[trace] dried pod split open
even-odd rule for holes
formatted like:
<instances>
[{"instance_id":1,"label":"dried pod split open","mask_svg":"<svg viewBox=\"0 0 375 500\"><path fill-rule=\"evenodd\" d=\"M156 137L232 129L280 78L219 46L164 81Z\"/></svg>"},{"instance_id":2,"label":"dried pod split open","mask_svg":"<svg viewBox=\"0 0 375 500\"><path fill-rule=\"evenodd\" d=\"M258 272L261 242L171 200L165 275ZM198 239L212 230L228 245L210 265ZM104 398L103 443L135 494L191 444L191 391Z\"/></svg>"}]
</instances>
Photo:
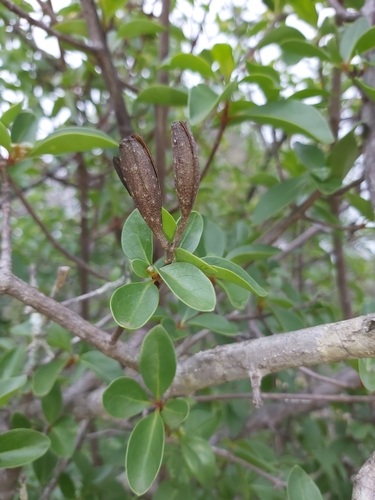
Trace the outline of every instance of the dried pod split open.
<instances>
[{"instance_id":1,"label":"dried pod split open","mask_svg":"<svg viewBox=\"0 0 375 500\"><path fill-rule=\"evenodd\" d=\"M192 134L186 122L180 121L172 124L171 129L173 164L175 186L180 207L181 213L181 223L185 223L192 209L199 189L200 175L199 166L196 143Z\"/></svg>"},{"instance_id":2,"label":"dried pod split open","mask_svg":"<svg viewBox=\"0 0 375 500\"><path fill-rule=\"evenodd\" d=\"M114 166L119 177L133 199L136 207L139 211L147 224L161 243L164 248L170 247L164 235L162 227L162 198L159 180L153 159L146 145L140 136L133 135L122 140L119 146L120 158L113 158Z\"/></svg>"}]
</instances>

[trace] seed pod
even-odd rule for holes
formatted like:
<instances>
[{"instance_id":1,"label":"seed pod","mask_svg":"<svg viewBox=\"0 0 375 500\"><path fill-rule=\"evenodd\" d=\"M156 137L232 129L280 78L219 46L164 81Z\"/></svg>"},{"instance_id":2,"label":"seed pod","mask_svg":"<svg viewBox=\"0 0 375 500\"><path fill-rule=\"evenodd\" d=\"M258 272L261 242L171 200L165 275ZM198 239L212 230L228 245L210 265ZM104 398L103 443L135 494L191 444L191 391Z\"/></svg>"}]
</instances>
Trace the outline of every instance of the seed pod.
<instances>
[{"instance_id":1,"label":"seed pod","mask_svg":"<svg viewBox=\"0 0 375 500\"><path fill-rule=\"evenodd\" d=\"M152 156L146 145L141 137L136 134L122 140L119 146L120 155L120 159L114 157L113 162L116 171L121 181L124 185L133 199L136 207L139 211L147 224L164 247L168 246L168 242L164 235L162 227L162 198L159 180Z\"/></svg>"},{"instance_id":2,"label":"seed pod","mask_svg":"<svg viewBox=\"0 0 375 500\"><path fill-rule=\"evenodd\" d=\"M196 143L192 134L186 122L180 121L172 124L171 129L173 164L175 187L179 202L181 213L181 219L186 221L192 209L199 189L200 175L199 166Z\"/></svg>"}]
</instances>

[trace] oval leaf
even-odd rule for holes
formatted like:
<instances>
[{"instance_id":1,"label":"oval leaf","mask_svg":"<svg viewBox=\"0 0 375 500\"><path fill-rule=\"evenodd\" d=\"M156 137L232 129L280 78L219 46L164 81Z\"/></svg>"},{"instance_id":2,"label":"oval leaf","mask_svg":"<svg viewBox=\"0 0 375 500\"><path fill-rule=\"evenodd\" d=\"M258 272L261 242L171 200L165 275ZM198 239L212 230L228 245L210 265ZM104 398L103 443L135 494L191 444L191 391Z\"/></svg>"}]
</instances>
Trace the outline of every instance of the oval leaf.
<instances>
[{"instance_id":1,"label":"oval leaf","mask_svg":"<svg viewBox=\"0 0 375 500\"><path fill-rule=\"evenodd\" d=\"M18 114L22 111L23 101L13 105L8 109L4 112L0 119L1 123L6 127L9 127L13 122Z\"/></svg>"},{"instance_id":2,"label":"oval leaf","mask_svg":"<svg viewBox=\"0 0 375 500\"><path fill-rule=\"evenodd\" d=\"M219 96L209 87L203 84L199 84L189 90L188 103L189 120L192 125L196 125L203 121L211 112L218 104Z\"/></svg>"},{"instance_id":3,"label":"oval leaf","mask_svg":"<svg viewBox=\"0 0 375 500\"><path fill-rule=\"evenodd\" d=\"M365 17L360 17L355 21L347 26L344 32L340 42L339 49L340 54L344 62L349 62L354 54L355 47L357 43L365 32L369 30L370 26L369 20Z\"/></svg>"},{"instance_id":4,"label":"oval leaf","mask_svg":"<svg viewBox=\"0 0 375 500\"><path fill-rule=\"evenodd\" d=\"M248 301L250 296L250 292L231 282L227 281L217 280L217 285L224 290L227 295L232 306L236 309L240 310L244 309Z\"/></svg>"},{"instance_id":5,"label":"oval leaf","mask_svg":"<svg viewBox=\"0 0 375 500\"><path fill-rule=\"evenodd\" d=\"M94 350L83 353L80 357L80 361L90 369L102 380L108 383L115 379L123 374L123 371L119 362L115 360L110 358L101 352L99 351Z\"/></svg>"},{"instance_id":6,"label":"oval leaf","mask_svg":"<svg viewBox=\"0 0 375 500\"><path fill-rule=\"evenodd\" d=\"M131 265L134 273L138 276L142 278L149 278L150 276L147 272L148 266L149 268L149 263L148 263L143 260L139 259L135 259L131 261Z\"/></svg>"},{"instance_id":7,"label":"oval leaf","mask_svg":"<svg viewBox=\"0 0 375 500\"><path fill-rule=\"evenodd\" d=\"M159 269L159 273L164 281L173 293L184 303L195 310L204 311L212 311L216 303L216 295L211 281L197 268L191 264L183 262L179 262L165 266Z\"/></svg>"},{"instance_id":8,"label":"oval leaf","mask_svg":"<svg viewBox=\"0 0 375 500\"><path fill-rule=\"evenodd\" d=\"M204 273L208 275L214 276L216 274L216 270L201 259L186 250L182 249L183 248L178 248L175 253L177 263L178 262L185 262L193 264L194 266L198 268Z\"/></svg>"},{"instance_id":9,"label":"oval leaf","mask_svg":"<svg viewBox=\"0 0 375 500\"><path fill-rule=\"evenodd\" d=\"M359 374L362 382L364 386L367 390L371 392L375 391L375 360L372 358L365 358L363 359L358 359L358 364Z\"/></svg>"},{"instance_id":10,"label":"oval leaf","mask_svg":"<svg viewBox=\"0 0 375 500\"><path fill-rule=\"evenodd\" d=\"M4 379L0 381L0 407L6 405L10 397L25 385L27 381L27 375L22 375L20 376Z\"/></svg>"},{"instance_id":11,"label":"oval leaf","mask_svg":"<svg viewBox=\"0 0 375 500\"><path fill-rule=\"evenodd\" d=\"M229 281L245 289L262 297L266 296L267 292L254 280L250 276L246 271L236 264L226 259L218 257L208 257L202 259L216 269L217 273L214 278L217 278Z\"/></svg>"},{"instance_id":12,"label":"oval leaf","mask_svg":"<svg viewBox=\"0 0 375 500\"><path fill-rule=\"evenodd\" d=\"M313 481L299 465L295 465L292 469L289 475L287 487L288 495L289 500L324 500L317 486Z\"/></svg>"},{"instance_id":13,"label":"oval leaf","mask_svg":"<svg viewBox=\"0 0 375 500\"><path fill-rule=\"evenodd\" d=\"M37 124L37 117L32 113L27 111L23 111L17 115L14 121L13 125L11 129L11 137L12 143L30 142L34 142L36 134Z\"/></svg>"},{"instance_id":14,"label":"oval leaf","mask_svg":"<svg viewBox=\"0 0 375 500\"><path fill-rule=\"evenodd\" d=\"M169 427L174 428L178 427L187 417L189 413L189 403L184 399L178 398L176 399L168 400L161 411L161 415L164 421Z\"/></svg>"},{"instance_id":15,"label":"oval leaf","mask_svg":"<svg viewBox=\"0 0 375 500\"><path fill-rule=\"evenodd\" d=\"M180 440L180 442L183 456L188 467L192 473L198 480L200 483L205 484L212 479L215 473L215 456L209 443L204 439L198 436L186 436Z\"/></svg>"},{"instance_id":16,"label":"oval leaf","mask_svg":"<svg viewBox=\"0 0 375 500\"><path fill-rule=\"evenodd\" d=\"M46 435L31 429L14 429L0 435L0 468L10 468L19 467L31 462L44 455L50 446L50 440Z\"/></svg>"},{"instance_id":17,"label":"oval leaf","mask_svg":"<svg viewBox=\"0 0 375 500\"><path fill-rule=\"evenodd\" d=\"M196 72L200 73L204 78L212 78L215 76L209 64L201 57L191 54L184 53L180 53L171 58L168 65L170 69L190 70Z\"/></svg>"},{"instance_id":18,"label":"oval leaf","mask_svg":"<svg viewBox=\"0 0 375 500\"><path fill-rule=\"evenodd\" d=\"M271 257L281 252L281 249L269 245L261 244L251 244L249 245L244 245L236 248L227 254L226 259L230 260L235 263L240 265L243 264L247 264L255 260L266 259Z\"/></svg>"},{"instance_id":19,"label":"oval leaf","mask_svg":"<svg viewBox=\"0 0 375 500\"><path fill-rule=\"evenodd\" d=\"M189 221L182 235L180 242L179 247L184 249L190 252L194 252L198 245L202 234L204 225L202 217L198 212L192 211L189 217Z\"/></svg>"},{"instance_id":20,"label":"oval leaf","mask_svg":"<svg viewBox=\"0 0 375 500\"><path fill-rule=\"evenodd\" d=\"M164 234L169 242L172 242L177 226L177 224L175 220L169 212L163 208L162 209L162 218L163 230Z\"/></svg>"},{"instance_id":21,"label":"oval leaf","mask_svg":"<svg viewBox=\"0 0 375 500\"><path fill-rule=\"evenodd\" d=\"M157 105L176 106L186 106L188 101L188 97L186 93L180 90L170 87L166 85L153 85L141 91L137 97L136 102L140 102Z\"/></svg>"},{"instance_id":22,"label":"oval leaf","mask_svg":"<svg viewBox=\"0 0 375 500\"><path fill-rule=\"evenodd\" d=\"M235 67L235 63L233 57L232 48L229 44L223 43L218 43L220 44L215 44L211 51L212 56L214 60L218 62L220 67L220 71L224 77L226 81L229 81L231 75Z\"/></svg>"},{"instance_id":23,"label":"oval leaf","mask_svg":"<svg viewBox=\"0 0 375 500\"><path fill-rule=\"evenodd\" d=\"M264 124L268 124L282 129L289 134L299 133L325 144L329 144L333 142L334 138L330 129L326 121L323 117L313 106L307 105L299 101L285 100L286 101L271 102L261 106L253 107L245 112L246 116L259 123Z\"/></svg>"},{"instance_id":24,"label":"oval leaf","mask_svg":"<svg viewBox=\"0 0 375 500\"><path fill-rule=\"evenodd\" d=\"M55 454L61 457L68 458L72 456L75 450L75 444L77 428L77 424L75 422L74 417L70 415L71 416L65 416L61 418L53 425L49 434L50 439L51 443L51 448Z\"/></svg>"},{"instance_id":25,"label":"oval leaf","mask_svg":"<svg viewBox=\"0 0 375 500\"><path fill-rule=\"evenodd\" d=\"M291 203L293 203L306 185L309 180L304 176L294 178L285 180L274 186L264 193L257 204L253 213L253 224L258 225L277 213Z\"/></svg>"},{"instance_id":26,"label":"oval leaf","mask_svg":"<svg viewBox=\"0 0 375 500\"><path fill-rule=\"evenodd\" d=\"M63 403L61 390L60 386L58 382L56 382L51 391L47 395L43 397L41 402L42 406L43 413L49 423L53 424L61 414L63 407Z\"/></svg>"},{"instance_id":27,"label":"oval leaf","mask_svg":"<svg viewBox=\"0 0 375 500\"><path fill-rule=\"evenodd\" d=\"M127 39L143 35L154 35L161 32L165 31L165 27L162 26L156 22L145 19L141 19L139 20L135 20L125 24L121 25L117 32L117 37Z\"/></svg>"},{"instance_id":28,"label":"oval leaf","mask_svg":"<svg viewBox=\"0 0 375 500\"><path fill-rule=\"evenodd\" d=\"M9 153L12 149L12 147L11 143L12 143L10 135L7 129L1 121L0 124L0 146L3 146Z\"/></svg>"},{"instance_id":29,"label":"oval leaf","mask_svg":"<svg viewBox=\"0 0 375 500\"><path fill-rule=\"evenodd\" d=\"M214 332L225 335L232 336L238 334L238 330L237 326L229 321L225 317L212 313L206 313L193 318L187 321L187 325L197 326L202 328L206 328Z\"/></svg>"},{"instance_id":30,"label":"oval leaf","mask_svg":"<svg viewBox=\"0 0 375 500\"><path fill-rule=\"evenodd\" d=\"M65 127L54 132L41 141L36 144L35 148L28 153L27 157L33 157L45 154L59 155L67 153L88 151L97 148L112 148L118 146L117 142L101 131L82 127Z\"/></svg>"},{"instance_id":31,"label":"oval leaf","mask_svg":"<svg viewBox=\"0 0 375 500\"><path fill-rule=\"evenodd\" d=\"M130 436L126 453L125 463L126 473L129 485L133 492L138 495L142 495L150 488L158 473L161 465L164 451L164 424L159 412L155 411L154 413L139 421L133 430Z\"/></svg>"},{"instance_id":32,"label":"oval leaf","mask_svg":"<svg viewBox=\"0 0 375 500\"><path fill-rule=\"evenodd\" d=\"M112 416L116 418L128 418L136 415L151 404L144 389L135 380L128 377L121 377L113 380L103 393L102 399L103 405L107 412Z\"/></svg>"},{"instance_id":33,"label":"oval leaf","mask_svg":"<svg viewBox=\"0 0 375 500\"><path fill-rule=\"evenodd\" d=\"M226 236L222 229L218 225L214 224L211 220L205 217L204 222L203 241L207 256L208 255L216 255L222 257L225 249L226 243Z\"/></svg>"},{"instance_id":34,"label":"oval leaf","mask_svg":"<svg viewBox=\"0 0 375 500\"><path fill-rule=\"evenodd\" d=\"M175 375L176 369L176 356L173 344L167 332L161 325L157 325L149 331L143 340L140 355L139 364L140 372L147 387L158 400L161 397L171 384Z\"/></svg>"},{"instance_id":35,"label":"oval leaf","mask_svg":"<svg viewBox=\"0 0 375 500\"><path fill-rule=\"evenodd\" d=\"M36 396L44 396L48 394L52 388L61 372L66 364L66 360L62 359L56 359L44 365L39 366L36 370L34 374L32 383L33 387L33 391Z\"/></svg>"},{"instance_id":36,"label":"oval leaf","mask_svg":"<svg viewBox=\"0 0 375 500\"><path fill-rule=\"evenodd\" d=\"M154 313L158 305L159 299L159 291L152 281L138 283L131 283L118 288L113 294L110 301L110 306L114 319L119 325L131 330L137 329L144 325Z\"/></svg>"},{"instance_id":37,"label":"oval leaf","mask_svg":"<svg viewBox=\"0 0 375 500\"><path fill-rule=\"evenodd\" d=\"M121 240L122 248L125 254L130 260L139 259L146 261L150 264L152 264L153 245L153 237L152 232L137 209L135 209L126 220L122 231Z\"/></svg>"}]
</instances>

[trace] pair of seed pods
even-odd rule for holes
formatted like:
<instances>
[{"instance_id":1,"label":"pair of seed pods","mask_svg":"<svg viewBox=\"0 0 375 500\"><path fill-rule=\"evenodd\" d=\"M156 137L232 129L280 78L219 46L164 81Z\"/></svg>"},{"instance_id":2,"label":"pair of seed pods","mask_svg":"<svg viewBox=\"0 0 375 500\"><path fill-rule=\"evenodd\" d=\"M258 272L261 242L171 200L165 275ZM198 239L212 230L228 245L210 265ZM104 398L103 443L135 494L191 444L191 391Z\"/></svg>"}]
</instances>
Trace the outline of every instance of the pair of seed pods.
<instances>
[{"instance_id":1,"label":"pair of seed pods","mask_svg":"<svg viewBox=\"0 0 375 500\"><path fill-rule=\"evenodd\" d=\"M171 130L173 165L175 187L181 212L181 220L172 244L167 241L162 228L162 197L159 179L153 158L146 144L139 135L132 135L122 140L119 146L120 158L114 157L113 164L120 179L132 197L136 207L165 250L170 251L175 249L186 226L198 192L200 175L196 144L193 136L186 122L181 121L172 123Z\"/></svg>"}]
</instances>

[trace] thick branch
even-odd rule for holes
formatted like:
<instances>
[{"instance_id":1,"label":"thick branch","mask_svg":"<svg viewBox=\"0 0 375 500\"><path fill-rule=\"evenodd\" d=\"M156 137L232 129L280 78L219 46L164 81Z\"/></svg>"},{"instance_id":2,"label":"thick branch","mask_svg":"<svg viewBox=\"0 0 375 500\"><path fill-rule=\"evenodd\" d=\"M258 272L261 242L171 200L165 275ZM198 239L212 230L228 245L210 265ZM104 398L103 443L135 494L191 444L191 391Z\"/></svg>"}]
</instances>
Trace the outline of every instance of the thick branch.
<instances>
[{"instance_id":1,"label":"thick branch","mask_svg":"<svg viewBox=\"0 0 375 500\"><path fill-rule=\"evenodd\" d=\"M374 498L375 484L375 451L361 468L354 480L354 486L352 496L352 500L370 500Z\"/></svg>"}]
</instances>

